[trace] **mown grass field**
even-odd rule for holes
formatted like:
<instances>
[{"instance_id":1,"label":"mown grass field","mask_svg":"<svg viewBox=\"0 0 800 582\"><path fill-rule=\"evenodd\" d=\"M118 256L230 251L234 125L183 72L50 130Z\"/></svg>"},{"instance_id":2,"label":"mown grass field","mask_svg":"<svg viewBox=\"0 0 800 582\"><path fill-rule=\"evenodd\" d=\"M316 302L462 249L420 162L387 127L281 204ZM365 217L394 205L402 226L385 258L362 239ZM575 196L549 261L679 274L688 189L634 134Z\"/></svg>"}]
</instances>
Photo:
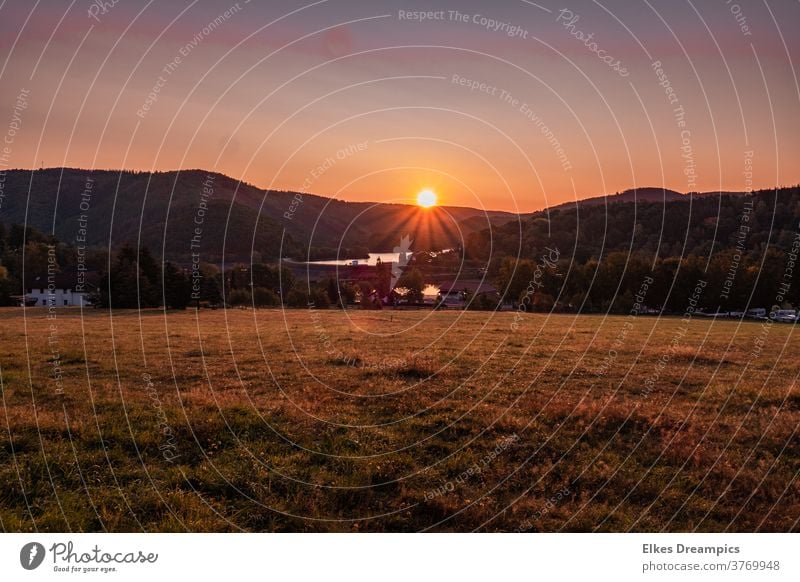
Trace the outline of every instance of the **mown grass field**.
<instances>
[{"instance_id":1,"label":"mown grass field","mask_svg":"<svg viewBox=\"0 0 800 582\"><path fill-rule=\"evenodd\" d=\"M0 310L0 373L3 381L0 420L0 526L7 531L520 531L798 531L800 515L800 397L796 332L788 325L722 321L558 315L523 315L509 313L396 311L230 310L170 313L59 310L55 319L36 308Z\"/></svg>"}]
</instances>

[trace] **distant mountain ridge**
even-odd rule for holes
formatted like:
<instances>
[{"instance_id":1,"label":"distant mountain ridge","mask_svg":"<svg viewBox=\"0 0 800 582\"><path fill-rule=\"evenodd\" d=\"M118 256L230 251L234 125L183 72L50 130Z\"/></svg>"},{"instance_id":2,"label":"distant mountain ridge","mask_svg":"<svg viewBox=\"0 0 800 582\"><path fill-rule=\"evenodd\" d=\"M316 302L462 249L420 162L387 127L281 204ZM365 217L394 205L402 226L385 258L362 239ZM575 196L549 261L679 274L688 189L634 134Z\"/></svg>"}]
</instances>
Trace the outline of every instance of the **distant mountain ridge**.
<instances>
[{"instance_id":1,"label":"distant mountain ridge","mask_svg":"<svg viewBox=\"0 0 800 582\"><path fill-rule=\"evenodd\" d=\"M343 201L314 194L262 189L221 174L198 169L177 171L147 172L53 168L37 170L12 170L6 171L0 223L26 224L48 233L55 225L55 235L64 242L73 243L82 235L89 246L118 248L125 243L144 245L160 256L185 263L197 252L204 261L216 262L224 256L226 261L273 260L284 256L322 258L361 256L367 251L391 251L406 234L413 239L413 250L450 249L470 240L492 245L491 231L506 235L518 231L531 221L578 210L618 204L666 204L689 200L694 196L707 201L712 195L737 196L742 192L717 192L686 194L663 188L644 187L613 194L564 203L537 212L520 214L463 207L436 207L428 210L411 205Z\"/></svg>"},{"instance_id":2,"label":"distant mountain ridge","mask_svg":"<svg viewBox=\"0 0 800 582\"><path fill-rule=\"evenodd\" d=\"M800 187L792 186L754 191L746 195L742 192L718 192L681 194L661 189L640 189L606 197L595 198L560 205L522 217L519 224L508 224L471 234L465 245L468 256L484 260L494 257L513 256L537 260L548 249L558 249L580 263L590 260L598 261L610 253L643 253L650 256L681 258L691 255L706 257L723 252L746 254L757 258L769 248L791 249L799 235L797 226L800 219Z\"/></svg>"},{"instance_id":3,"label":"distant mountain ridge","mask_svg":"<svg viewBox=\"0 0 800 582\"><path fill-rule=\"evenodd\" d=\"M637 203L662 203L686 200L692 197L702 197L726 195L744 195L746 192L728 191L712 191L699 193L695 192L684 194L670 189L654 187L639 187L608 195L603 195L560 204L550 207L545 210L551 210L569 208L576 205L585 206L630 202Z\"/></svg>"},{"instance_id":4,"label":"distant mountain ridge","mask_svg":"<svg viewBox=\"0 0 800 582\"><path fill-rule=\"evenodd\" d=\"M346 249L391 251L406 234L412 236L414 250L448 248L458 245L470 233L517 219L513 213L458 207L439 207L426 210L412 205L348 202L306 193L262 189L218 173L196 170L157 172L138 172L65 168L51 168L39 170L10 170L6 173L4 202L0 215L0 222L25 224L49 233L55 224L55 236L66 242L74 242L82 228L88 245L116 248L126 243L147 245L156 254L177 260L187 260L195 250L203 255L203 260L215 261L224 255L227 261L249 259L252 251L265 260L291 255L302 256L311 249L347 253Z\"/></svg>"}]
</instances>

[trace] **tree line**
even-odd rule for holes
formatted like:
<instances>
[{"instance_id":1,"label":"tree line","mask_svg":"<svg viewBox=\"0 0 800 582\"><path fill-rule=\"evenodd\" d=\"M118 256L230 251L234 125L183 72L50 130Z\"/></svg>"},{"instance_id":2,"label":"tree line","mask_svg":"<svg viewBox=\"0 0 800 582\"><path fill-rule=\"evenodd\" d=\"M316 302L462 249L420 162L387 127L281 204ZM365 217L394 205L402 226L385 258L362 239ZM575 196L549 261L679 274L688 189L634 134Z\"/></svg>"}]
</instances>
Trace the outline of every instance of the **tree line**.
<instances>
[{"instance_id":1,"label":"tree line","mask_svg":"<svg viewBox=\"0 0 800 582\"><path fill-rule=\"evenodd\" d=\"M290 269L276 263L236 263L223 269L214 264L204 262L190 266L183 266L167 260L161 261L145 246L137 247L127 244L112 253L100 248L83 249L83 267L94 275L94 284L86 288L91 304L100 307L129 308L166 307L172 309L184 309L190 306L239 306L307 308L311 306L322 309L335 305L351 305L363 299L362 307L378 307L378 299L391 293L391 264L385 264L363 274L361 280L346 282L330 277L315 281L299 280ZM17 305L27 290L22 273L30 280L37 275L42 282L47 273L49 256L54 256L57 270L62 273L77 274L77 247L59 241L55 236L42 233L34 228L15 224L7 226L0 222L0 305ZM400 278L412 298L422 298L423 280L421 274L414 269Z\"/></svg>"},{"instance_id":2,"label":"tree line","mask_svg":"<svg viewBox=\"0 0 800 582\"><path fill-rule=\"evenodd\" d=\"M340 284L334 279L306 282L297 279L291 270L278 264L258 263L237 263L224 269L214 264L204 262L190 268L180 267L169 261L159 264L146 247L137 248L126 244L113 255L110 269L102 275L96 291L91 298L93 304L103 307L125 308L148 307L165 307L171 309L184 309L191 306L200 307L238 306L307 308L311 306L322 310L335 303L349 304L355 301L356 291L352 286Z\"/></svg>"},{"instance_id":3,"label":"tree line","mask_svg":"<svg viewBox=\"0 0 800 582\"><path fill-rule=\"evenodd\" d=\"M703 286L695 308L710 312L743 311L750 308L793 307L800 306L800 282L794 281L800 233L800 187L755 192L751 195L694 196L665 204L624 202L604 205L566 207L535 214L520 225L517 221L471 235L459 251L438 255L430 264L413 262L393 285L390 263L360 272L358 281L327 278L317 281L297 280L293 272L279 263L238 263L222 269L216 264L200 263L194 269L157 258L145 247L124 246L110 254L106 249L86 249L85 267L99 274L92 300L97 305L123 308L164 306L179 309L189 306L245 305L298 307L360 304L364 307L381 307L383 301L421 303L426 276L468 267L476 272L485 267L486 279L494 283L500 293L467 298L466 304L473 309L496 309L500 303L536 311L626 312L638 305L660 312L683 313L699 281ZM54 252L59 268L66 273L76 268L76 248L28 226L0 224L0 305L12 305L25 293L22 278L24 260L26 274L47 272L48 253ZM652 281L641 298L643 282Z\"/></svg>"},{"instance_id":4,"label":"tree line","mask_svg":"<svg viewBox=\"0 0 800 582\"><path fill-rule=\"evenodd\" d=\"M800 239L800 187L755 192L751 195L696 196L664 204L627 202L592 206L578 206L538 213L521 226L515 223L472 235L464 247L468 258L488 263L488 275L498 288L504 301L519 305L524 297L525 309L594 312L627 312L634 306L644 280L653 279L644 298L646 307L662 312L683 312L699 281L703 284L697 307L708 312L743 311L750 308L797 307L800 303L800 268L795 267ZM553 250L559 251L557 261L552 258Z\"/></svg>"},{"instance_id":5,"label":"tree line","mask_svg":"<svg viewBox=\"0 0 800 582\"><path fill-rule=\"evenodd\" d=\"M756 308L797 308L800 304L800 285L792 266L796 259L798 246L792 252L770 247L762 257L748 256L736 258L736 251L723 251L709 258L699 256L656 258L645 253L610 252L599 259L591 259L581 264L568 258L560 259L550 266L530 259L503 258L493 278L504 301L531 311L561 311L591 313L627 313L635 308L640 314L646 309L667 313L683 313L690 307L710 313L741 311ZM699 284L702 290L700 297L693 298Z\"/></svg>"}]
</instances>

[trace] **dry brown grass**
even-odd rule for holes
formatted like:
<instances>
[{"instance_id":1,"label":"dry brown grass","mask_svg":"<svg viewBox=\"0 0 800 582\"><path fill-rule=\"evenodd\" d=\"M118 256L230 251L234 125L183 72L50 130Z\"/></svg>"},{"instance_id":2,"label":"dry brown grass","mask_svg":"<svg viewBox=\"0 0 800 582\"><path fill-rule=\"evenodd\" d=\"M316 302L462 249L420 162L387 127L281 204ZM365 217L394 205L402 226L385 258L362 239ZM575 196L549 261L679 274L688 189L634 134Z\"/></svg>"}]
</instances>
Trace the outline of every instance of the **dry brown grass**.
<instances>
[{"instance_id":1,"label":"dry brown grass","mask_svg":"<svg viewBox=\"0 0 800 582\"><path fill-rule=\"evenodd\" d=\"M629 321L625 318L526 315L512 333L513 314L472 312L210 311L118 313L59 311L54 329L42 310L0 310L0 370L3 402L0 417L0 525L7 531L184 531L413 531L517 531L658 531L787 531L799 529L800 409L794 330L788 326L771 326L766 348L755 358L752 349L764 329L757 323L694 321L674 347L677 319L636 318L621 345L614 342ZM52 347L58 347L64 394L57 394Z\"/></svg>"}]
</instances>

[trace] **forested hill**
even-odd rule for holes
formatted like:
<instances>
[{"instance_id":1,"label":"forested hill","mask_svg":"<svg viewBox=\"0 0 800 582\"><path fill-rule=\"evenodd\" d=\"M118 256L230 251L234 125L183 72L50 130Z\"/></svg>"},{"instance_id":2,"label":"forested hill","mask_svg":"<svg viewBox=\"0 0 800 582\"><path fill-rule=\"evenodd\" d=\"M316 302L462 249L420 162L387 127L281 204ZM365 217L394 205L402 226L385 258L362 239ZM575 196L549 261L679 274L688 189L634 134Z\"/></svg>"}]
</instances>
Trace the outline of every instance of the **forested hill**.
<instances>
[{"instance_id":1,"label":"forested hill","mask_svg":"<svg viewBox=\"0 0 800 582\"><path fill-rule=\"evenodd\" d=\"M768 243L786 249L800 220L800 195L797 187L753 192L752 196L734 192L685 195L665 189L641 188L608 196L572 202L525 216L452 206L425 210L409 205L348 202L305 193L267 191L217 173L197 170L146 173L57 168L40 170L12 170L5 173L0 223L28 225L47 233L54 227L59 240L73 244L82 233L88 245L116 249L125 243L149 247L155 255L183 262L197 249L205 261L215 262L225 255L226 261L248 260L253 249L256 260L270 261L282 256L322 258L337 253L360 256L367 251L391 251L405 234L414 238L414 250L456 247L465 239L468 258L486 260L491 248L492 258L519 257L537 259L548 245L581 263L617 251L637 251L667 257L703 255L740 246L748 256L760 256ZM201 232L199 248L191 248L199 225ZM740 228L747 228L742 241Z\"/></svg>"},{"instance_id":2,"label":"forested hill","mask_svg":"<svg viewBox=\"0 0 800 582\"><path fill-rule=\"evenodd\" d=\"M305 256L309 251L318 258L335 252L362 254L368 251L391 251L404 235L411 235L415 250L455 247L461 242L461 233L466 234L515 219L515 214L457 207L444 207L427 210L408 205L347 202L305 193L264 190L218 173L196 170L161 172L130 172L53 168L40 170L9 170L5 176L0 222L7 224L24 224L49 233L55 224L55 236L67 243L74 243L80 231L86 234L87 244L115 249L126 243L146 245L156 255L175 260L187 260L197 228L202 230L199 249L205 260L214 262L224 255L227 260L248 260L253 249L257 260L273 260L280 256Z\"/></svg>"},{"instance_id":3,"label":"forested hill","mask_svg":"<svg viewBox=\"0 0 800 582\"><path fill-rule=\"evenodd\" d=\"M677 199L671 196L659 202L615 202L608 197L605 204L570 204L536 213L524 218L521 224L514 222L490 230L486 229L469 236L466 248L471 258L487 259L490 247L494 258L509 256L536 260L548 247L559 249L562 257L570 257L579 263L599 259L615 251L639 253L662 258L672 257L701 256L739 248L743 255L761 256L769 244L787 250L797 232L800 219L800 186L754 192L750 195L735 193L684 195Z\"/></svg>"}]
</instances>

